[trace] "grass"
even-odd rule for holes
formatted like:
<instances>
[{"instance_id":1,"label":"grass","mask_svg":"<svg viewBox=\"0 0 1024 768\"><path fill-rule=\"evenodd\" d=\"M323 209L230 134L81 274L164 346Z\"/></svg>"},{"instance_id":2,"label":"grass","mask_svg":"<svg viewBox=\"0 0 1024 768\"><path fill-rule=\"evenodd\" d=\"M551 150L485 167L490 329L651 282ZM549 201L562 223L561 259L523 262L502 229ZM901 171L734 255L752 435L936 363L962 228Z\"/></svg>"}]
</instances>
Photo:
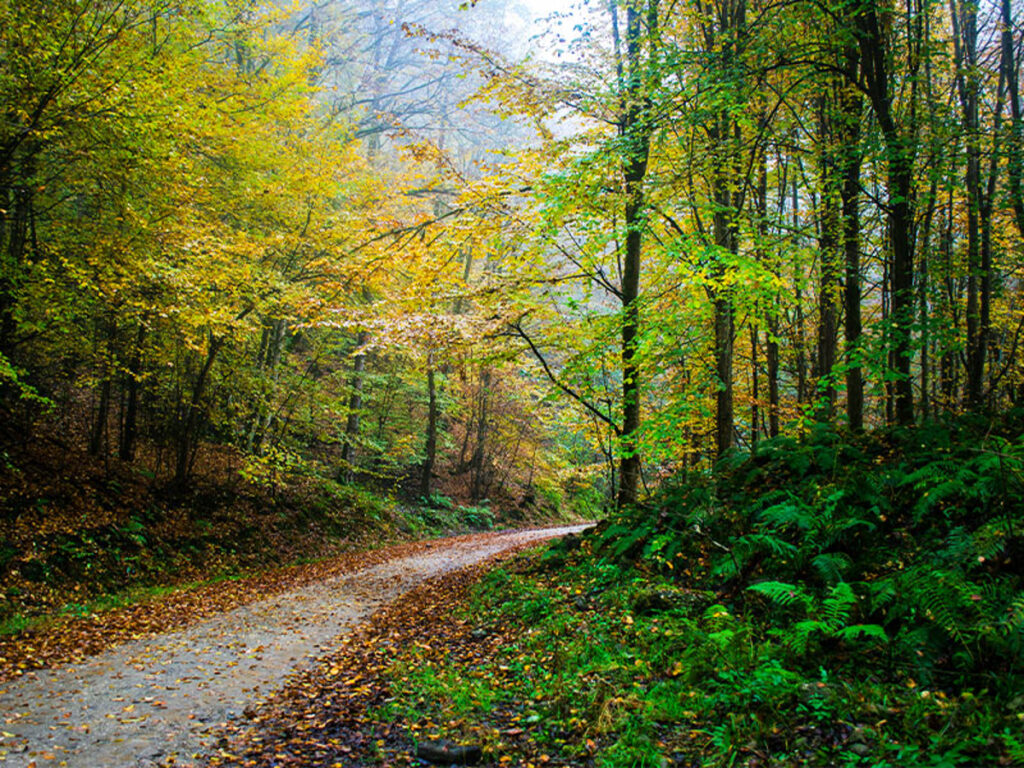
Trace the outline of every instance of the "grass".
<instances>
[{"instance_id":1,"label":"grass","mask_svg":"<svg viewBox=\"0 0 1024 768\"><path fill-rule=\"evenodd\" d=\"M174 585L135 586L113 593L101 595L81 603L66 603L57 611L45 614L27 616L23 614L15 614L7 617L0 621L0 637L16 635L26 631L40 629L66 617L79 618L157 601L172 594L178 593L229 580L244 578L248 574L229 573L203 580L186 582Z\"/></svg>"}]
</instances>

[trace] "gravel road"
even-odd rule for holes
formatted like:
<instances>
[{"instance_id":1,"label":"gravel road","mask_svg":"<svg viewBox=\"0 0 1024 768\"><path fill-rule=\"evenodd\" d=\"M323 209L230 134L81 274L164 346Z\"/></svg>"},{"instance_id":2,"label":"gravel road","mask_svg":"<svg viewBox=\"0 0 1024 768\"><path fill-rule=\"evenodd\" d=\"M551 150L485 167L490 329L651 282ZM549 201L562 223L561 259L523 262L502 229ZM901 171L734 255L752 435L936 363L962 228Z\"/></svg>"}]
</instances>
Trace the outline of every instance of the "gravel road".
<instances>
[{"instance_id":1,"label":"gravel road","mask_svg":"<svg viewBox=\"0 0 1024 768\"><path fill-rule=\"evenodd\" d=\"M176 765L185 766L210 746L208 734L219 724L240 716L246 708L279 689L288 675L312 663L340 635L367 618L376 609L427 578L471 565L515 546L581 531L586 525L495 533L433 543L426 551L249 604L192 627L126 644L74 665L32 673L0 687L0 764L5 768L68 766L72 768L135 768L162 764L173 757Z\"/></svg>"}]
</instances>

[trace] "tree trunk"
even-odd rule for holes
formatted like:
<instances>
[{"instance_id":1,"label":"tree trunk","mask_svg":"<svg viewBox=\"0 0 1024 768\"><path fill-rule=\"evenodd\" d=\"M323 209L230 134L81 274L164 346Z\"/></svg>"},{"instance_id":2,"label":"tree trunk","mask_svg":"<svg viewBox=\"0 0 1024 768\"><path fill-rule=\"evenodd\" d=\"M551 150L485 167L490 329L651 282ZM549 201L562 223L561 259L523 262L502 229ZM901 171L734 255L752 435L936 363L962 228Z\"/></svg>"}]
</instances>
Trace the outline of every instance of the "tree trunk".
<instances>
[{"instance_id":1,"label":"tree trunk","mask_svg":"<svg viewBox=\"0 0 1024 768\"><path fill-rule=\"evenodd\" d=\"M778 323L778 300L767 310L767 328L765 348L765 359L768 394L768 423L767 436L776 437L779 432L779 365L778 336L780 331ZM754 201L757 218L758 244L758 259L776 274L776 267L768 267L764 246L768 239L768 179L766 154L762 153L761 163ZM781 187L785 190L786 186L783 180ZM756 332L754 337L756 345Z\"/></svg>"},{"instance_id":2,"label":"tree trunk","mask_svg":"<svg viewBox=\"0 0 1024 768\"><path fill-rule=\"evenodd\" d=\"M617 503L619 508L635 505L638 500L641 462L637 439L641 415L641 392L639 367L636 358L640 324L639 295L643 233L646 205L644 187L652 132L649 89L654 83L646 81L652 73L644 73L643 51L645 21L648 47L653 47L657 38L658 0L648 0L645 14L640 14L640 3L627 3L625 73L621 56L618 61L623 110L619 128L623 149L621 164L623 173L625 198L624 219L626 238L621 281L622 321L621 326L622 396L622 422L620 446L620 482ZM612 3L613 31L617 37L617 17ZM649 53L652 70L656 65L653 50Z\"/></svg>"},{"instance_id":3,"label":"tree trunk","mask_svg":"<svg viewBox=\"0 0 1024 768\"><path fill-rule=\"evenodd\" d=\"M175 463L174 485L182 489L186 485L191 469L192 460L197 440L197 433L202 417L201 403L206 389L210 372L217 356L225 341L224 337L215 338L211 331L206 358L193 386L191 396L182 419L180 420Z\"/></svg>"},{"instance_id":4,"label":"tree trunk","mask_svg":"<svg viewBox=\"0 0 1024 768\"><path fill-rule=\"evenodd\" d=\"M107 430L111 396L111 384L110 377L105 375L100 387L99 400L93 428L91 433L88 452L93 456L99 456L102 451Z\"/></svg>"},{"instance_id":5,"label":"tree trunk","mask_svg":"<svg viewBox=\"0 0 1024 768\"><path fill-rule=\"evenodd\" d=\"M1001 0L1000 6L1002 27L1000 68L1001 76L1007 87L1007 98L1010 110L1010 119L1008 147L1008 177L1011 202L1020 236L1024 238L1024 118L1021 113L1018 76L1020 64L1015 53L1020 47L1019 42L1013 40L1014 18L1010 0Z\"/></svg>"},{"instance_id":6,"label":"tree trunk","mask_svg":"<svg viewBox=\"0 0 1024 768\"><path fill-rule=\"evenodd\" d=\"M819 139L822 147L821 170L820 209L818 218L819 264L817 357L815 375L818 381L818 405L814 408L817 421L828 422L832 419L837 391L832 378L837 359L839 313L840 269L839 246L841 230L841 203L837 156L844 149L836 145L837 136L831 124L842 119L829 114L833 106L831 99L823 97L819 105Z\"/></svg>"},{"instance_id":7,"label":"tree trunk","mask_svg":"<svg viewBox=\"0 0 1024 768\"><path fill-rule=\"evenodd\" d=\"M366 354L360 351L354 356L352 375L350 379L350 393L346 426L341 458L344 478L350 482L354 478L356 454L355 446L360 428L360 417L362 406L363 375L365 370ZM369 334L365 331L360 331L357 336L356 345L358 351L368 342Z\"/></svg>"},{"instance_id":8,"label":"tree trunk","mask_svg":"<svg viewBox=\"0 0 1024 768\"><path fill-rule=\"evenodd\" d=\"M486 450L489 427L489 416L488 405L491 380L491 372L485 369L481 371L478 392L479 409L477 413L476 434L476 441L474 451L470 461L471 483L471 498L474 503L482 500L485 483Z\"/></svg>"},{"instance_id":9,"label":"tree trunk","mask_svg":"<svg viewBox=\"0 0 1024 768\"><path fill-rule=\"evenodd\" d=\"M859 211L862 157L860 142L860 124L863 107L861 94L851 84L842 89L841 102L842 123L840 144L844 147L840 154L842 183L840 189L842 216L842 236L845 270L843 297L845 314L844 321L844 334L846 363L847 419L849 428L855 432L863 430L864 386L860 355L862 328L860 256L860 220ZM855 76L859 69L859 53L856 46L850 45L844 50L848 70Z\"/></svg>"},{"instance_id":10,"label":"tree trunk","mask_svg":"<svg viewBox=\"0 0 1024 768\"><path fill-rule=\"evenodd\" d=\"M804 403L807 396L807 361L803 306L802 279L799 269L799 265L794 260L793 267L793 282L795 295L794 310L794 336L796 351L795 361L797 381L796 390L796 400L798 404ZM794 177L791 186L792 213L794 231L799 232L802 225L800 221L800 199L797 181ZM799 236L795 245L800 247Z\"/></svg>"},{"instance_id":11,"label":"tree trunk","mask_svg":"<svg viewBox=\"0 0 1024 768\"><path fill-rule=\"evenodd\" d=\"M139 321L134 348L129 360L128 373L125 379L125 385L127 400L119 449L119 458L123 461L133 461L135 457L135 451L138 429L137 425L139 396L141 387L142 349L146 334L145 322Z\"/></svg>"},{"instance_id":12,"label":"tree trunk","mask_svg":"<svg viewBox=\"0 0 1024 768\"><path fill-rule=\"evenodd\" d=\"M760 396L759 355L759 332L756 324L751 324L750 331L751 357L750 363L751 373L750 442L751 448L756 447L759 437L759 427L760 413L759 400Z\"/></svg>"},{"instance_id":13,"label":"tree trunk","mask_svg":"<svg viewBox=\"0 0 1024 768\"><path fill-rule=\"evenodd\" d=\"M768 431L769 437L777 437L780 432L780 412L779 371L779 350L777 341L780 330L776 316L772 315L769 320L768 339L766 346L766 363L769 394L769 422Z\"/></svg>"},{"instance_id":14,"label":"tree trunk","mask_svg":"<svg viewBox=\"0 0 1024 768\"><path fill-rule=\"evenodd\" d=\"M436 383L436 375L432 353L428 355L427 368L428 416L425 444L425 455L421 473L420 492L425 499L430 496L432 477L436 460L438 423L439 419L439 408Z\"/></svg>"},{"instance_id":15,"label":"tree trunk","mask_svg":"<svg viewBox=\"0 0 1024 768\"><path fill-rule=\"evenodd\" d=\"M894 392L894 419L902 427L914 422L913 382L911 376L911 346L915 304L913 288L914 245L913 230L913 170L916 153L916 69L912 66L905 75L911 89L906 98L908 115L905 125L898 125L892 108L892 73L888 70L891 42L879 21L876 6L871 2L863 6L856 15L864 84L884 140L888 195L888 216L890 247L890 325L892 336L890 366L895 375ZM907 30L909 48L920 44L920 39L912 37L918 30L914 27ZM915 25L921 21L915 16Z\"/></svg>"},{"instance_id":16,"label":"tree trunk","mask_svg":"<svg viewBox=\"0 0 1024 768\"><path fill-rule=\"evenodd\" d=\"M979 86L977 68L977 6L964 0L950 0L950 10L954 33L953 37L956 68L956 85L961 107L961 122L966 144L966 168L964 177L967 196L967 328L966 373L968 407L975 409L981 406L986 352L986 330L982 315L981 302L982 284L985 279L982 263L981 225L980 220L983 203L981 172L981 144L979 106Z\"/></svg>"}]
</instances>

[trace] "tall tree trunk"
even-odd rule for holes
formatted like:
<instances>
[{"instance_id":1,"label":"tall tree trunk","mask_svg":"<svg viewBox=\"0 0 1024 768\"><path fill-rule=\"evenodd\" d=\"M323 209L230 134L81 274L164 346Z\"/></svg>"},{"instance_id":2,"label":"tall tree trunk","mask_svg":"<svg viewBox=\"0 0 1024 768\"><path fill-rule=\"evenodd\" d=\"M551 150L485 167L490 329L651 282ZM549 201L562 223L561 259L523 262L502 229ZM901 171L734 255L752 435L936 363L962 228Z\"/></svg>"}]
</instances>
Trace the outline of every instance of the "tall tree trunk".
<instances>
[{"instance_id":1,"label":"tall tree trunk","mask_svg":"<svg viewBox=\"0 0 1024 768\"><path fill-rule=\"evenodd\" d=\"M633 506L638 501L641 461L637 440L641 416L641 389L639 365L636 359L640 320L639 296L643 234L646 205L644 186L653 127L650 112L650 93L657 64L653 50L658 36L658 0L648 0L642 14L640 2L629 2L626 7L625 61L617 55L618 78L622 104L619 132L623 147L621 159L625 192L624 223L626 233L621 282L622 319L621 324L622 410L618 508ZM618 20L615 5L611 2L612 25L618 50ZM643 51L645 41L650 50L648 54L649 63L645 65Z\"/></svg>"},{"instance_id":2,"label":"tall tree trunk","mask_svg":"<svg viewBox=\"0 0 1024 768\"><path fill-rule=\"evenodd\" d=\"M473 454L470 460L471 486L471 498L473 502L479 502L483 497L485 484L486 454L490 415L488 407L491 378L491 372L487 368L481 371L478 392L478 398L479 406L476 423L476 441Z\"/></svg>"},{"instance_id":3,"label":"tall tree trunk","mask_svg":"<svg viewBox=\"0 0 1024 768\"><path fill-rule=\"evenodd\" d=\"M125 379L126 398L127 400L119 449L119 458L123 461L134 461L138 430L138 410L142 370L142 348L146 335L146 323L140 320L136 334L135 345L129 360L127 375Z\"/></svg>"},{"instance_id":4,"label":"tall tree trunk","mask_svg":"<svg viewBox=\"0 0 1024 768\"><path fill-rule=\"evenodd\" d=\"M733 446L734 405L732 375L735 331L733 303L730 297L720 296L714 301L715 360L718 385L716 396L716 450L719 457Z\"/></svg>"},{"instance_id":5,"label":"tall tree trunk","mask_svg":"<svg viewBox=\"0 0 1024 768\"><path fill-rule=\"evenodd\" d=\"M919 314L922 319L920 370L921 392L920 404L922 417L927 421L931 415L930 379L931 375L931 362L929 357L931 338L929 318L930 263L932 258L931 241L932 224L936 205L937 187L937 178L933 178L929 191L928 204L922 223L920 240L921 254L917 285L919 301Z\"/></svg>"},{"instance_id":6,"label":"tall tree trunk","mask_svg":"<svg viewBox=\"0 0 1024 768\"><path fill-rule=\"evenodd\" d=\"M913 171L917 147L916 124L916 85L920 40L920 9L907 29L908 48L913 49L906 77L909 87L904 124L898 123L893 107L893 74L890 70L891 26L882 27L878 15L877 0L868 0L856 13L864 86L884 138L890 249L890 311L891 345L890 366L894 374L894 419L900 425L911 425L914 420L913 382L911 377L912 333L915 316L915 298L913 288L914 244L914 198Z\"/></svg>"},{"instance_id":7,"label":"tall tree trunk","mask_svg":"<svg viewBox=\"0 0 1024 768\"><path fill-rule=\"evenodd\" d=\"M796 400L798 404L805 403L807 396L807 358L803 308L803 298L802 277L799 264L795 259L793 263L794 309L793 335L796 349L795 361L797 382L796 389ZM798 182L795 177L791 183L792 218L794 231L799 232L802 225L800 221L800 199ZM800 247L800 239L798 235L795 245Z\"/></svg>"},{"instance_id":8,"label":"tall tree trunk","mask_svg":"<svg viewBox=\"0 0 1024 768\"><path fill-rule=\"evenodd\" d=\"M843 209L845 269L844 303L845 307L844 338L846 345L847 367L845 378L847 393L847 417L849 428L853 431L863 430L864 406L864 383L860 354L862 335L859 222L860 160L848 166L843 189Z\"/></svg>"},{"instance_id":9,"label":"tall tree trunk","mask_svg":"<svg viewBox=\"0 0 1024 768\"><path fill-rule=\"evenodd\" d=\"M739 128L730 113L724 112L716 117L716 126L710 137L713 143L719 144L726 153L725 161L716 164L712 186L712 196L714 205L713 232L715 245L724 252L734 255L738 252L738 216L741 206L741 194L737 189L740 139ZM716 452L719 457L732 447L734 442L734 396L733 365L735 338L735 311L730 288L720 284L714 288L714 354L717 382L716 405ZM720 257L715 276L721 282L727 268L725 259ZM744 0L739 0L738 5L742 7Z\"/></svg>"},{"instance_id":10,"label":"tall tree trunk","mask_svg":"<svg viewBox=\"0 0 1024 768\"><path fill-rule=\"evenodd\" d=\"M768 392L768 423L767 436L772 437L778 436L780 427L779 408L779 356L778 341L780 330L778 322L778 300L767 309L767 329L765 347L765 361ZM777 276L777 266L767 264L768 257L764 250L768 239L768 178L766 153L762 152L762 156L754 198L758 237L757 247L759 260ZM785 191L786 185L784 179L781 183L781 188ZM784 193L779 198L785 198Z\"/></svg>"},{"instance_id":11,"label":"tall tree trunk","mask_svg":"<svg viewBox=\"0 0 1024 768\"><path fill-rule=\"evenodd\" d=\"M766 346L766 363L769 392L769 426L768 431L769 437L778 437L780 430L779 356L778 339L780 331L777 316L773 314L769 317L768 340Z\"/></svg>"},{"instance_id":12,"label":"tall tree trunk","mask_svg":"<svg viewBox=\"0 0 1024 768\"><path fill-rule=\"evenodd\" d=\"M91 432L88 453L93 456L99 456L104 446L104 439L107 433L111 398L111 381L109 375L104 375L100 388L99 399L93 428Z\"/></svg>"},{"instance_id":13,"label":"tall tree trunk","mask_svg":"<svg viewBox=\"0 0 1024 768\"><path fill-rule=\"evenodd\" d=\"M977 5L966 0L950 0L950 10L954 33L953 37L956 68L956 85L961 107L961 123L966 144L966 157L965 184L967 195L967 328L966 373L968 407L975 409L980 408L982 397L987 335L981 307L982 284L986 280L983 270L980 220L983 203L981 172L981 141L979 108L980 86L977 65Z\"/></svg>"},{"instance_id":14,"label":"tall tree trunk","mask_svg":"<svg viewBox=\"0 0 1024 768\"><path fill-rule=\"evenodd\" d=\"M818 381L818 393L819 403L814 411L817 421L827 422L831 420L835 408L836 390L832 377L837 360L839 313L838 309L841 268L839 254L841 227L841 203L838 155L845 150L837 145L837 133L833 124L842 120L841 116L832 114L836 98L822 97L819 102L819 139L822 148L820 194L818 221L819 262L817 356L815 375ZM833 93L840 89L833 85Z\"/></svg>"},{"instance_id":15,"label":"tall tree trunk","mask_svg":"<svg viewBox=\"0 0 1024 768\"><path fill-rule=\"evenodd\" d=\"M1001 0L1000 6L1002 31L1000 40L1001 48L1000 68L1001 78L1006 84L1007 99L1010 110L1009 140L1006 142L1008 155L1008 177L1011 202L1020 236L1024 238L1024 119L1021 108L1019 89L1019 73L1020 63L1015 52L1020 49L1019 41L1015 41L1013 37L1015 19L1011 7L1011 0Z\"/></svg>"},{"instance_id":16,"label":"tall tree trunk","mask_svg":"<svg viewBox=\"0 0 1024 768\"><path fill-rule=\"evenodd\" d=\"M752 323L750 327L751 361L750 359L751 379L750 434L750 446L756 447L759 437L760 406L759 401L760 397L759 356L759 332L756 323Z\"/></svg>"},{"instance_id":17,"label":"tall tree trunk","mask_svg":"<svg viewBox=\"0 0 1024 768\"><path fill-rule=\"evenodd\" d=\"M953 209L952 190L950 190L946 208L946 215L943 228L940 249L943 259L944 272L943 309L942 315L945 321L951 325L954 333L958 331L959 321L956 308L957 302L953 264ZM957 396L956 357L947 335L943 340L943 348L940 360L940 388L943 400L943 406L948 410L953 410Z\"/></svg>"},{"instance_id":18,"label":"tall tree trunk","mask_svg":"<svg viewBox=\"0 0 1024 768\"><path fill-rule=\"evenodd\" d=\"M198 438L198 429L202 420L202 400L206 390L210 372L225 341L225 337L214 337L211 331L209 338L207 353L203 364L193 385L191 395L182 417L179 421L178 435L175 458L174 485L180 488L185 486L190 474L192 461Z\"/></svg>"},{"instance_id":19,"label":"tall tree trunk","mask_svg":"<svg viewBox=\"0 0 1024 768\"><path fill-rule=\"evenodd\" d=\"M843 148L839 155L842 180L840 189L842 216L842 237L845 271L843 296L844 310L844 336L846 361L847 419L850 430L857 432L863 429L864 385L861 365L862 327L860 256L860 219L859 210L861 181L862 151L860 144L860 124L863 105L860 92L848 83L841 93L841 135L840 144ZM859 52L856 46L850 45L843 51L847 69L854 78L859 70Z\"/></svg>"},{"instance_id":20,"label":"tall tree trunk","mask_svg":"<svg viewBox=\"0 0 1024 768\"><path fill-rule=\"evenodd\" d=\"M439 420L439 406L437 392L435 367L432 353L429 353L427 361L427 372L428 414L424 461L421 470L421 480L420 485L421 495L425 498L430 497L432 477L436 460L438 424Z\"/></svg>"},{"instance_id":21,"label":"tall tree trunk","mask_svg":"<svg viewBox=\"0 0 1024 768\"><path fill-rule=\"evenodd\" d=\"M19 159L12 157L13 149L0 161L0 189L4 195L0 212L0 244L3 248L3 267L0 271L0 355L10 355L14 348L17 323L15 315L17 298L17 281L25 259L25 253L33 244L34 201L36 158L39 149L35 142L30 142L25 145L23 156Z\"/></svg>"},{"instance_id":22,"label":"tall tree trunk","mask_svg":"<svg viewBox=\"0 0 1024 768\"><path fill-rule=\"evenodd\" d=\"M341 457L344 478L350 482L355 476L356 444L360 429L360 418L362 407L363 376L365 369L366 355L363 351L357 351L353 361L353 368L349 384L350 388L346 426ZM365 331L360 331L357 336L356 345L359 350L369 341L369 334Z\"/></svg>"}]
</instances>

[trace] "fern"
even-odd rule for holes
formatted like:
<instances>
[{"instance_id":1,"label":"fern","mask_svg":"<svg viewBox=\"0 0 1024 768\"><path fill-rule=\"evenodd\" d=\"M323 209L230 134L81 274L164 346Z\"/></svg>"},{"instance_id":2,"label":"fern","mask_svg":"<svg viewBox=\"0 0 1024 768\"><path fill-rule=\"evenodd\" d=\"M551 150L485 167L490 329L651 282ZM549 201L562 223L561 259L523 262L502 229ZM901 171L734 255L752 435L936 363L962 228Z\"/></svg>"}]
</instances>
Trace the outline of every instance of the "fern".
<instances>
[{"instance_id":1,"label":"fern","mask_svg":"<svg viewBox=\"0 0 1024 768\"><path fill-rule=\"evenodd\" d=\"M778 581L766 581L752 585L747 589L767 596L773 603L788 607L798 603L807 611L813 604L813 599L800 586Z\"/></svg>"},{"instance_id":2,"label":"fern","mask_svg":"<svg viewBox=\"0 0 1024 768\"><path fill-rule=\"evenodd\" d=\"M816 614L816 618L808 618L795 622L791 626L778 629L773 632L787 648L798 654L805 654L812 640L817 636L836 638L848 642L865 638L888 642L888 636L881 626L874 624L863 624L849 625L850 616L858 599L851 585L845 582L840 582L831 588L828 596L817 607L814 600L798 587L780 582L764 582L748 588L766 595L778 604L788 606L798 602L802 603L808 614Z\"/></svg>"},{"instance_id":3,"label":"fern","mask_svg":"<svg viewBox=\"0 0 1024 768\"><path fill-rule=\"evenodd\" d=\"M952 571L936 569L917 569L908 574L906 586L912 603L917 605L919 612L934 626L942 630L947 636L963 647L967 647L968 640L963 631L964 622L962 612L970 600L969 593L962 576Z\"/></svg>"},{"instance_id":4,"label":"fern","mask_svg":"<svg viewBox=\"0 0 1024 768\"><path fill-rule=\"evenodd\" d=\"M850 585L845 582L840 582L831 588L829 597L823 601L820 621L824 629L830 634L836 632L847 623L851 609L857 600Z\"/></svg>"},{"instance_id":5,"label":"fern","mask_svg":"<svg viewBox=\"0 0 1024 768\"><path fill-rule=\"evenodd\" d=\"M1005 634L1015 634L1024 635L1024 592L1019 592L1008 604L1005 617L1000 623L1000 630Z\"/></svg>"},{"instance_id":6,"label":"fern","mask_svg":"<svg viewBox=\"0 0 1024 768\"><path fill-rule=\"evenodd\" d=\"M798 547L769 533L753 533L741 537L736 540L735 550L745 556L759 552L768 552L779 557L794 559L798 557L799 553Z\"/></svg>"},{"instance_id":7,"label":"fern","mask_svg":"<svg viewBox=\"0 0 1024 768\"><path fill-rule=\"evenodd\" d=\"M807 530L811 528L814 522L814 514L812 509L804 504L796 497L790 494L790 499L763 510L760 515L761 519L770 526L783 529L790 526L802 530Z\"/></svg>"},{"instance_id":8,"label":"fern","mask_svg":"<svg viewBox=\"0 0 1024 768\"><path fill-rule=\"evenodd\" d=\"M835 636L844 641L848 642L856 640L869 639L874 639L886 643L890 640L883 627L876 624L857 624L844 627L835 632Z\"/></svg>"},{"instance_id":9,"label":"fern","mask_svg":"<svg viewBox=\"0 0 1024 768\"><path fill-rule=\"evenodd\" d=\"M818 572L824 582L834 584L842 581L844 576L851 567L853 562L849 555L839 552L831 552L817 555L812 559L811 564Z\"/></svg>"},{"instance_id":10,"label":"fern","mask_svg":"<svg viewBox=\"0 0 1024 768\"><path fill-rule=\"evenodd\" d=\"M821 622L814 620L803 620L794 624L788 631L784 631L779 633L783 643L797 654L801 655L805 654L812 638L823 629Z\"/></svg>"}]
</instances>

